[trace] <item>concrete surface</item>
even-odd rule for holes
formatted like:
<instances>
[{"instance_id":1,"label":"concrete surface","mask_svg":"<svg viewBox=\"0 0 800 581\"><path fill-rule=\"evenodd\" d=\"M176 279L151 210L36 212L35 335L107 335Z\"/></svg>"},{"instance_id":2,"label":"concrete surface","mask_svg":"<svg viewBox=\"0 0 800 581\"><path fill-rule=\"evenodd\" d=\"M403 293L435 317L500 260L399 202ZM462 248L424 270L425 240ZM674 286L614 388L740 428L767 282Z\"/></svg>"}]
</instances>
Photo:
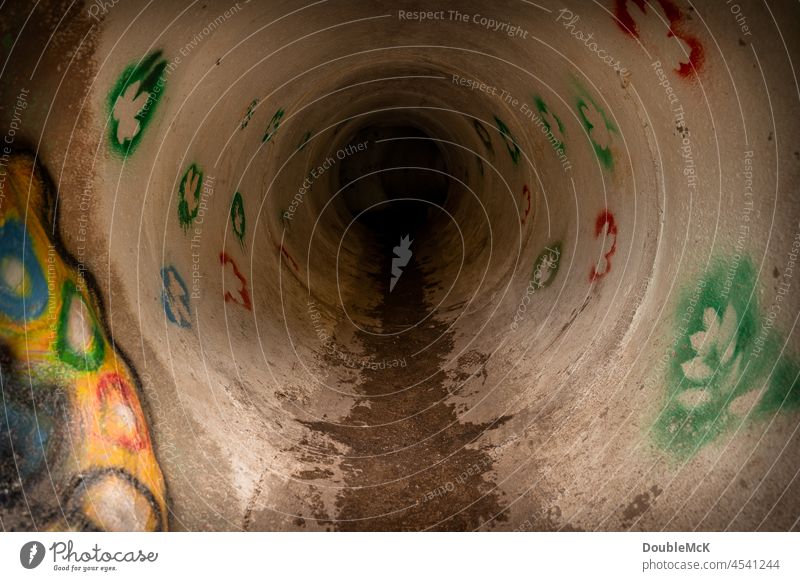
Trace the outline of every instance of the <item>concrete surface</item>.
<instances>
[{"instance_id":1,"label":"concrete surface","mask_svg":"<svg viewBox=\"0 0 800 581\"><path fill-rule=\"evenodd\" d=\"M19 92L27 89L12 147L32 154L52 181L63 253L95 277L107 335L130 364L166 487L169 528L176 530L797 530L800 526L800 412L797 261L800 236L797 56L797 3L631 1L561 4L550 2L208 2L118 2L2 7L2 128L11 127ZM20 517L18 504L0 510L5 529L46 526ZM121 510L98 528L154 528ZM66 516L55 516L56 526L77 526ZM55 471L47 480L75 478Z\"/></svg>"}]
</instances>

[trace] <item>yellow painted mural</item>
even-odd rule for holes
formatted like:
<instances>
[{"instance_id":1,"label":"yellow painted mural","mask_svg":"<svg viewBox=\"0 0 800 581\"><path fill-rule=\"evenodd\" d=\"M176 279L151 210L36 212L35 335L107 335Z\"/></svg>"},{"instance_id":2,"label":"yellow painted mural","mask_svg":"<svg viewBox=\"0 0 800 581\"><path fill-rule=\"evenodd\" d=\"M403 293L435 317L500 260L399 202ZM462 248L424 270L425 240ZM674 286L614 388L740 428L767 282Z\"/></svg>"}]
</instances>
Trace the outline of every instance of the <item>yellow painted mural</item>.
<instances>
[{"instance_id":1,"label":"yellow painted mural","mask_svg":"<svg viewBox=\"0 0 800 581\"><path fill-rule=\"evenodd\" d=\"M30 155L16 153L10 158L0 200L0 345L2 349L3 400L6 412L0 423L7 449L2 451L12 470L21 494L44 478L57 496L50 507L29 510L37 528L55 530L165 530L167 526L166 492L163 477L156 459L132 371L109 341L93 285L74 264L53 233L54 218L48 182Z\"/></svg>"}]
</instances>

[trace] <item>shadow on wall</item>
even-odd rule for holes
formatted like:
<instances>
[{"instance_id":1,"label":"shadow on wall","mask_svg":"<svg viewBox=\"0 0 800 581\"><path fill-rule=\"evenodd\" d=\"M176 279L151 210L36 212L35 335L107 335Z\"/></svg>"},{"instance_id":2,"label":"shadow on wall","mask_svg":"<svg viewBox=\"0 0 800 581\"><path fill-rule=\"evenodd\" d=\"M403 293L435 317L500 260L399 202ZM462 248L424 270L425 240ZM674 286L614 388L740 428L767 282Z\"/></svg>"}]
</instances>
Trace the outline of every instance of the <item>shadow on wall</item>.
<instances>
[{"instance_id":1,"label":"shadow on wall","mask_svg":"<svg viewBox=\"0 0 800 581\"><path fill-rule=\"evenodd\" d=\"M166 491L161 471L156 460L132 369L110 343L92 278L69 257L55 234L55 218L49 181L29 154L14 153L9 159L0 210L0 337L3 346L0 373L4 413L0 418L0 514L5 529L154 531L167 529Z\"/></svg>"}]
</instances>

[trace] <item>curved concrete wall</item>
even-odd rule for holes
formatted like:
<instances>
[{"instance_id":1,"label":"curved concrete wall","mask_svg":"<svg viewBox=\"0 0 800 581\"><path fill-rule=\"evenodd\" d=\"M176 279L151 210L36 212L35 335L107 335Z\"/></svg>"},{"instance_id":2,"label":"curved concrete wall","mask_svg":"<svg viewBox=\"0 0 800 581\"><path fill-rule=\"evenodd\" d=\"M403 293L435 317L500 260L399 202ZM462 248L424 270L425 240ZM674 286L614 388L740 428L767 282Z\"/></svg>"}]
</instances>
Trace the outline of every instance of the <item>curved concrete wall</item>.
<instances>
[{"instance_id":1,"label":"curved concrete wall","mask_svg":"<svg viewBox=\"0 0 800 581\"><path fill-rule=\"evenodd\" d=\"M798 298L794 277L799 241L796 40L788 25L799 16L796 4L614 1L560 5L549 2L237 2L96 2L77 7L4 7L2 113L9 147L3 168L18 167L14 216L43 230L34 256L46 265L48 243L83 278L103 336L74 343L88 352L103 340L133 384L125 401L142 419L134 422L117 407L104 416L103 371L64 373L55 337L34 354L25 339L32 317L5 332L4 394L20 408L5 423L3 528L158 528L189 529L416 530L789 529L798 527ZM44 439L34 393L56 386L66 395ZM29 289L13 277L17 250L8 250L3 291L22 301ZM25 197L37 164L52 203ZM72 442L105 442L82 452L50 445L62 429ZM148 442L147 448L125 447L132 429ZM85 475L99 471L116 477L97 486ZM83 380L96 400L76 398ZM44 362L42 375L30 372L28 361Z\"/></svg>"}]
</instances>

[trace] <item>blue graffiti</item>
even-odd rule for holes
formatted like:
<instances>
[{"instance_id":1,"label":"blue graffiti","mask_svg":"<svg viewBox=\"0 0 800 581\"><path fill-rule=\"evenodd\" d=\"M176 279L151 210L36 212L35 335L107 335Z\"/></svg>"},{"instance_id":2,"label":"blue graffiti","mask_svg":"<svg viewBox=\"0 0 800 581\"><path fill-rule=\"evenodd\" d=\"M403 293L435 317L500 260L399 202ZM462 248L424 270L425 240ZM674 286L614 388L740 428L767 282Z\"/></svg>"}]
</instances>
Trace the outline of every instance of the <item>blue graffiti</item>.
<instances>
[{"instance_id":1,"label":"blue graffiti","mask_svg":"<svg viewBox=\"0 0 800 581\"><path fill-rule=\"evenodd\" d=\"M39 317L48 303L49 294L44 274L34 252L32 243L25 228L18 219L11 218L0 229L0 311L15 321L25 321Z\"/></svg>"},{"instance_id":2,"label":"blue graffiti","mask_svg":"<svg viewBox=\"0 0 800 581\"><path fill-rule=\"evenodd\" d=\"M191 327L191 314L189 294L185 283L180 275L177 271L174 266L163 267L161 271L162 281L162 301L165 312L169 320L180 327L187 328Z\"/></svg>"}]
</instances>

